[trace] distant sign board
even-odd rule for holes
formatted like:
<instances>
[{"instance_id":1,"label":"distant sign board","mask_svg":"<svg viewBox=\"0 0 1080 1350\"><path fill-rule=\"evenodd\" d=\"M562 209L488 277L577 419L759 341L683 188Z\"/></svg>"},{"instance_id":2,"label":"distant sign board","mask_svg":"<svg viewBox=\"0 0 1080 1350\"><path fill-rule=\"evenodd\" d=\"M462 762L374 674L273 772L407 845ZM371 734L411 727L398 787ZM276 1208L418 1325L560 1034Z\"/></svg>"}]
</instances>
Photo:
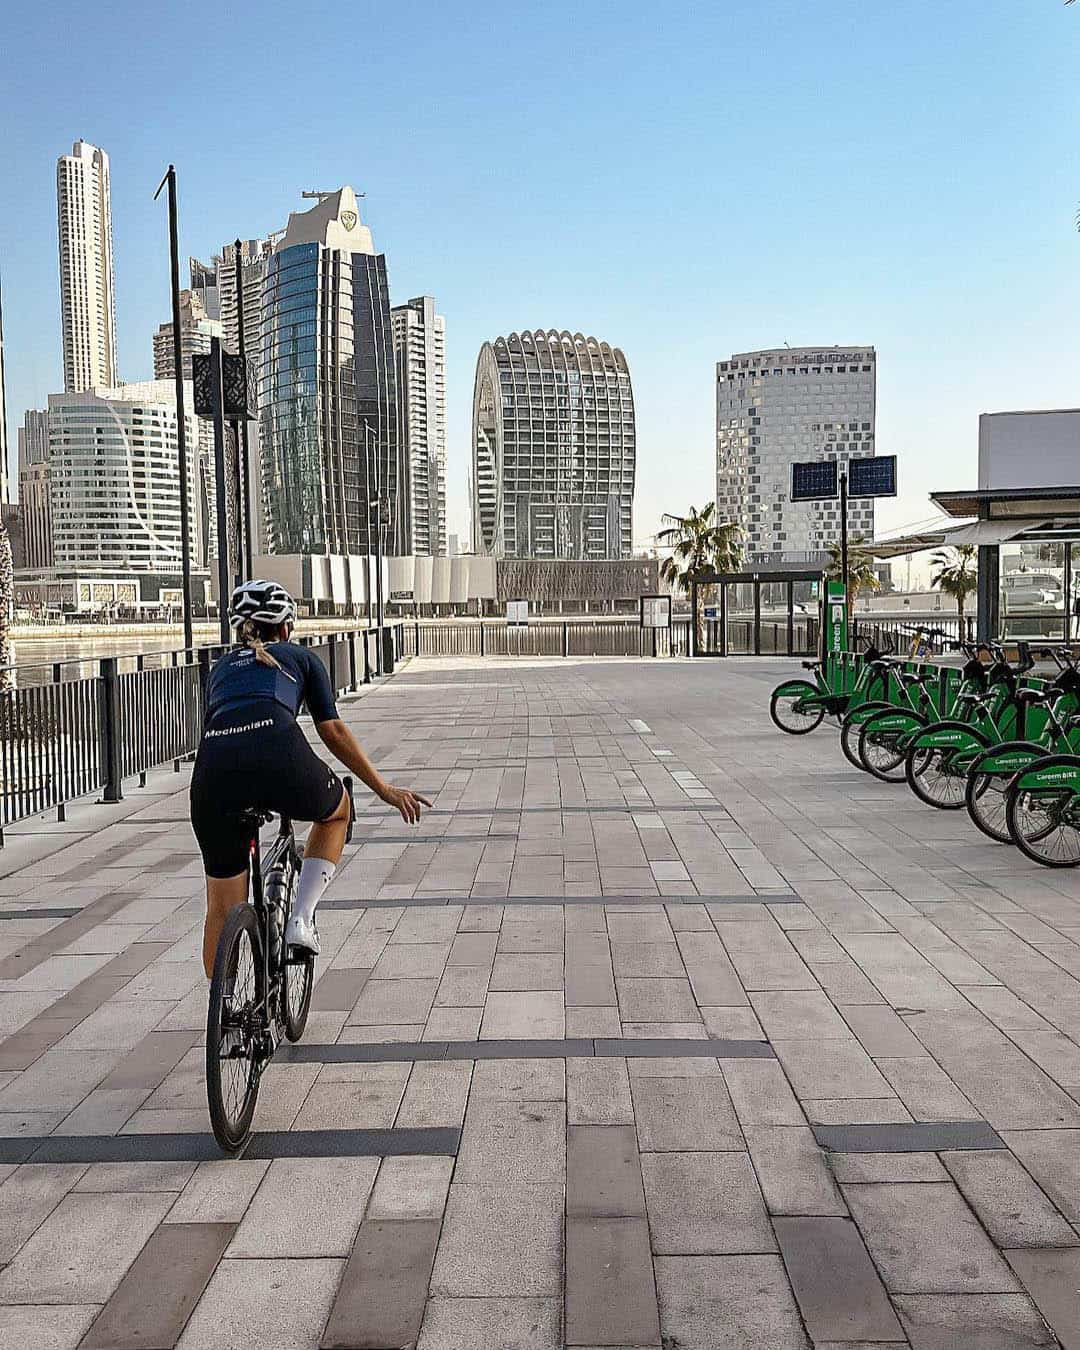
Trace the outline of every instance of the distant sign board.
<instances>
[{"instance_id":1,"label":"distant sign board","mask_svg":"<svg viewBox=\"0 0 1080 1350\"><path fill-rule=\"evenodd\" d=\"M528 600L507 600L506 605L506 621L508 626L528 626Z\"/></svg>"},{"instance_id":2,"label":"distant sign board","mask_svg":"<svg viewBox=\"0 0 1080 1350\"><path fill-rule=\"evenodd\" d=\"M394 590L390 592L390 601L395 603L408 602L413 602L415 598L415 594L413 590Z\"/></svg>"},{"instance_id":3,"label":"distant sign board","mask_svg":"<svg viewBox=\"0 0 1080 1350\"><path fill-rule=\"evenodd\" d=\"M671 628L671 597L667 595L641 595L640 600L640 624L642 628L651 629L660 629Z\"/></svg>"},{"instance_id":4,"label":"distant sign board","mask_svg":"<svg viewBox=\"0 0 1080 1350\"><path fill-rule=\"evenodd\" d=\"M715 605L706 605L703 610L704 617L706 621L716 621L719 617L719 607Z\"/></svg>"},{"instance_id":5,"label":"distant sign board","mask_svg":"<svg viewBox=\"0 0 1080 1350\"><path fill-rule=\"evenodd\" d=\"M839 490L837 464L835 460L792 463L791 493L790 498L792 502L828 499L836 498Z\"/></svg>"},{"instance_id":6,"label":"distant sign board","mask_svg":"<svg viewBox=\"0 0 1080 1350\"><path fill-rule=\"evenodd\" d=\"M849 496L856 498L891 496L897 495L896 456L892 455L852 458L847 466Z\"/></svg>"}]
</instances>

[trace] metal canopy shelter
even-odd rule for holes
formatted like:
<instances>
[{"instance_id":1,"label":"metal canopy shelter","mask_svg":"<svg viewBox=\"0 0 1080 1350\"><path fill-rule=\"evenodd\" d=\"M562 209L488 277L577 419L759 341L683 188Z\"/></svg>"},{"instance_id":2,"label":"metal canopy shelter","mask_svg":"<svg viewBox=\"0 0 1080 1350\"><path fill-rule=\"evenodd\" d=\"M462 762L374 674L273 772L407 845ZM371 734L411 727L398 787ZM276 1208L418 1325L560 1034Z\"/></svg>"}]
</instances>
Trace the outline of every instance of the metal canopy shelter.
<instances>
[{"instance_id":1,"label":"metal canopy shelter","mask_svg":"<svg viewBox=\"0 0 1080 1350\"><path fill-rule=\"evenodd\" d=\"M818 612L816 599L812 604L796 602L795 592L800 583L808 596L813 583L822 583L822 570L795 570L774 568L732 573L711 573L703 575L691 583L691 656L766 655L815 655L817 647ZM706 610L703 624L699 607L701 587L715 588L717 603Z\"/></svg>"}]
</instances>

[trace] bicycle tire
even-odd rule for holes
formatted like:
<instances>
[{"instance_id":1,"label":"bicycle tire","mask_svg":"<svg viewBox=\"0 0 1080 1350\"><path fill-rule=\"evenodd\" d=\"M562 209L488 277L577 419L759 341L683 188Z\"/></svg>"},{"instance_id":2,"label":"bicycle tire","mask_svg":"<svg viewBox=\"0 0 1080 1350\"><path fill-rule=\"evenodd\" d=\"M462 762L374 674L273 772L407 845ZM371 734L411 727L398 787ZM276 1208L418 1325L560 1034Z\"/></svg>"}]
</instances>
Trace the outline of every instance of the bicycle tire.
<instances>
[{"instance_id":1,"label":"bicycle tire","mask_svg":"<svg viewBox=\"0 0 1080 1350\"><path fill-rule=\"evenodd\" d=\"M243 1007L253 1023L252 1011L261 1004L262 969L262 939L255 913L248 903L235 907L227 916L217 948L208 1006L206 1044L206 1081L209 1113L214 1136L222 1150L233 1155L241 1150L249 1137L258 1095L262 1064L260 1060L261 1051L249 1024L241 1055L237 1055L236 1029L237 997L245 998ZM248 1068L224 1081L222 1063L241 1064L245 1062ZM245 942L250 956L251 974L238 975ZM238 978L243 978L243 994L236 989Z\"/></svg>"},{"instance_id":2,"label":"bicycle tire","mask_svg":"<svg viewBox=\"0 0 1080 1350\"><path fill-rule=\"evenodd\" d=\"M874 724L875 719L872 717L862 724L858 745L858 753L864 769L870 774L881 781L895 783L904 781L906 770L906 749L894 746L890 747L887 742L875 739Z\"/></svg>"},{"instance_id":3,"label":"bicycle tire","mask_svg":"<svg viewBox=\"0 0 1080 1350\"><path fill-rule=\"evenodd\" d=\"M965 805L972 821L980 831L996 842L1008 844L1013 842L1008 830L1006 811L1006 795L1009 780L1001 775L977 772L968 772L965 789Z\"/></svg>"},{"instance_id":4,"label":"bicycle tire","mask_svg":"<svg viewBox=\"0 0 1080 1350\"><path fill-rule=\"evenodd\" d=\"M935 771L935 766L940 766L946 758L946 752L936 748L918 749L911 747L905 757L905 778L914 794L925 804L941 810L955 810L963 808L966 776L952 775ZM947 790L938 790L938 784L948 784Z\"/></svg>"},{"instance_id":5,"label":"bicycle tire","mask_svg":"<svg viewBox=\"0 0 1080 1350\"><path fill-rule=\"evenodd\" d=\"M804 735L816 729L821 723L825 715L824 709L819 707L809 714L797 714L792 711L794 703L810 695L817 695L820 691L808 681L801 683L805 692L791 693L792 683L788 684L786 692L774 691L770 700L770 716L775 725L781 730L791 735ZM782 706L793 719L791 724L785 723L778 711Z\"/></svg>"},{"instance_id":6,"label":"bicycle tire","mask_svg":"<svg viewBox=\"0 0 1080 1350\"><path fill-rule=\"evenodd\" d=\"M1046 824L1046 817L1032 830L1023 814L1030 809L1030 799L1038 795L1049 800L1062 798L1069 799L1074 795L1071 791L1059 789L1037 790L1018 790L1019 774L1006 792L1006 818L1011 840L1026 857L1040 865L1055 868L1074 867L1080 863L1080 829L1070 824L1061 825L1053 820ZM1051 842L1057 836L1071 851L1054 853ZM1049 758L1039 763L1052 765L1055 759Z\"/></svg>"},{"instance_id":7,"label":"bicycle tire","mask_svg":"<svg viewBox=\"0 0 1080 1350\"><path fill-rule=\"evenodd\" d=\"M293 955L287 949L284 954L284 965L282 983L282 998L283 1020L287 1039L291 1042L297 1042L304 1033L310 1009L314 979L314 958L311 954L303 955Z\"/></svg>"},{"instance_id":8,"label":"bicycle tire","mask_svg":"<svg viewBox=\"0 0 1080 1350\"><path fill-rule=\"evenodd\" d=\"M843 754L851 764L862 772L866 772L866 765L859 759L858 748L863 723L852 722L850 715L845 718L841 728L840 743Z\"/></svg>"}]
</instances>

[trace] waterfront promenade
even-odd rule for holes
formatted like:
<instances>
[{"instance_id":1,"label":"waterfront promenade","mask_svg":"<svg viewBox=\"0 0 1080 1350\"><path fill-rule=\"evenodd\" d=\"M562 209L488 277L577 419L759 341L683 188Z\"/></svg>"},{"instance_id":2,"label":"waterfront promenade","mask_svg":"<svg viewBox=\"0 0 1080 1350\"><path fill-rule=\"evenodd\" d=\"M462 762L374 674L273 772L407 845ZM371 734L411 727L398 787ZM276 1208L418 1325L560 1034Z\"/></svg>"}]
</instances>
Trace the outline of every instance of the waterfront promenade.
<instances>
[{"instance_id":1,"label":"waterfront promenade","mask_svg":"<svg viewBox=\"0 0 1080 1350\"><path fill-rule=\"evenodd\" d=\"M220 1161L208 1129L203 1080L202 876L186 817L187 772L157 771L116 805L72 804L62 825L49 818L9 827L0 857L0 1350L238 1350L558 1350L871 1350L1021 1350L1080 1342L1080 873L1043 871L978 835L963 813L939 813L849 767L831 731L786 738L767 719L769 688L797 662L415 659L341 708L385 774L436 803L414 831L369 798L319 919L323 943L312 1015L301 1046L280 1051L263 1082L253 1140L242 1160Z\"/></svg>"}]
</instances>

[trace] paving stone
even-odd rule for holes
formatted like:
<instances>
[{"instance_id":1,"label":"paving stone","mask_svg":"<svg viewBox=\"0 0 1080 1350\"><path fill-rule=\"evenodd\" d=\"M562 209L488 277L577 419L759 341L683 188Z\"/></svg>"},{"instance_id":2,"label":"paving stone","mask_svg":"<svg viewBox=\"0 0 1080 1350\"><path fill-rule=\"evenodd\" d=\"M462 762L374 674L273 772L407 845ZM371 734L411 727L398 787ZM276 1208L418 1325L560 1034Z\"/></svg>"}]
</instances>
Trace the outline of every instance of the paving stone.
<instances>
[{"instance_id":1,"label":"paving stone","mask_svg":"<svg viewBox=\"0 0 1080 1350\"><path fill-rule=\"evenodd\" d=\"M895 1340L904 1334L855 1225L846 1217L826 1218L779 1218L774 1221L777 1239L792 1286L808 1330L815 1343L825 1340Z\"/></svg>"},{"instance_id":2,"label":"paving stone","mask_svg":"<svg viewBox=\"0 0 1080 1350\"><path fill-rule=\"evenodd\" d=\"M493 1101L516 1102L560 1102L566 1099L566 1082L564 1065L561 1059L513 1059L478 1060L474 1068L471 1096L472 1102Z\"/></svg>"},{"instance_id":3,"label":"paving stone","mask_svg":"<svg viewBox=\"0 0 1080 1350\"><path fill-rule=\"evenodd\" d=\"M851 1031L826 995L816 990L796 991L760 991L750 994L750 1001L769 1039L810 1040L836 1039L850 1041Z\"/></svg>"},{"instance_id":4,"label":"paving stone","mask_svg":"<svg viewBox=\"0 0 1080 1350\"><path fill-rule=\"evenodd\" d=\"M394 1123L410 1072L409 1064L334 1064L324 1066L318 1078L307 1094L293 1124L293 1128L307 1130L341 1128L390 1128Z\"/></svg>"},{"instance_id":5,"label":"paving stone","mask_svg":"<svg viewBox=\"0 0 1080 1350\"><path fill-rule=\"evenodd\" d=\"M757 1126L746 1129L746 1142L768 1210L772 1214L799 1216L825 1216L846 1215L847 1209L837 1189L824 1155L808 1127Z\"/></svg>"},{"instance_id":6,"label":"paving stone","mask_svg":"<svg viewBox=\"0 0 1080 1350\"><path fill-rule=\"evenodd\" d=\"M740 1124L745 1128L752 1125L801 1125L805 1123L805 1116L794 1095L780 1064L774 1061L747 1059L720 1059L720 1066Z\"/></svg>"},{"instance_id":7,"label":"paving stone","mask_svg":"<svg viewBox=\"0 0 1080 1350\"><path fill-rule=\"evenodd\" d=\"M504 1347L516 1350L563 1350L561 1330L563 1305L561 1298L455 1298L433 1297L428 1302L417 1350L460 1350L464 1347Z\"/></svg>"},{"instance_id":8,"label":"paving stone","mask_svg":"<svg viewBox=\"0 0 1080 1350\"><path fill-rule=\"evenodd\" d=\"M451 1187L431 1284L432 1296L477 1297L531 1297L556 1296L561 1293L562 1253L563 1187L542 1185L502 1186L455 1183Z\"/></svg>"},{"instance_id":9,"label":"paving stone","mask_svg":"<svg viewBox=\"0 0 1080 1350\"><path fill-rule=\"evenodd\" d=\"M348 1255L377 1175L378 1161L372 1158L334 1158L279 1158L274 1160L239 1226L229 1250L229 1257L331 1257Z\"/></svg>"},{"instance_id":10,"label":"paving stone","mask_svg":"<svg viewBox=\"0 0 1080 1350\"><path fill-rule=\"evenodd\" d=\"M131 1163L99 1163L90 1166L74 1188L75 1192L167 1192L175 1195L183 1191L195 1172L197 1163L167 1163L135 1162Z\"/></svg>"},{"instance_id":11,"label":"paving stone","mask_svg":"<svg viewBox=\"0 0 1080 1350\"><path fill-rule=\"evenodd\" d=\"M421 1325L440 1226L438 1219L366 1219L361 1225L341 1279L320 1344L322 1350L375 1350L414 1343Z\"/></svg>"},{"instance_id":12,"label":"paving stone","mask_svg":"<svg viewBox=\"0 0 1080 1350\"><path fill-rule=\"evenodd\" d=\"M450 1157L384 1157L380 1164L377 1179L366 1213L367 1219L434 1219L442 1216L454 1164Z\"/></svg>"},{"instance_id":13,"label":"paving stone","mask_svg":"<svg viewBox=\"0 0 1080 1350\"><path fill-rule=\"evenodd\" d=\"M805 1100L801 1103L811 1125L848 1125L898 1123L908 1123L913 1118L898 1097L877 1098Z\"/></svg>"},{"instance_id":14,"label":"paving stone","mask_svg":"<svg viewBox=\"0 0 1080 1350\"><path fill-rule=\"evenodd\" d=\"M565 1177L565 1110L561 1102L543 1101L486 1101L473 1099L468 1104L455 1173L458 1181L495 1184L562 1183Z\"/></svg>"},{"instance_id":15,"label":"paving stone","mask_svg":"<svg viewBox=\"0 0 1080 1350\"><path fill-rule=\"evenodd\" d=\"M868 1054L875 1058L898 1056L919 1056L925 1053L922 1044L893 1009L883 1005L847 1005L839 1007L839 1011Z\"/></svg>"},{"instance_id":16,"label":"paving stone","mask_svg":"<svg viewBox=\"0 0 1080 1350\"><path fill-rule=\"evenodd\" d=\"M566 1062L567 1119L570 1125L633 1125L634 1115L626 1061L613 1058L595 1058L571 1057Z\"/></svg>"},{"instance_id":17,"label":"paving stone","mask_svg":"<svg viewBox=\"0 0 1080 1350\"><path fill-rule=\"evenodd\" d=\"M436 977L441 978L450 950L450 943L397 943L392 941L382 952L371 971L371 979L378 980L413 979Z\"/></svg>"},{"instance_id":18,"label":"paving stone","mask_svg":"<svg viewBox=\"0 0 1080 1350\"><path fill-rule=\"evenodd\" d=\"M460 1125L463 1121L472 1073L472 1064L464 1061L438 1061L414 1064L395 1122L398 1127L418 1128Z\"/></svg>"},{"instance_id":19,"label":"paving stone","mask_svg":"<svg viewBox=\"0 0 1080 1350\"><path fill-rule=\"evenodd\" d=\"M567 1135L567 1215L581 1218L626 1217L644 1218L646 1213L636 1138L633 1126L571 1126Z\"/></svg>"},{"instance_id":20,"label":"paving stone","mask_svg":"<svg viewBox=\"0 0 1080 1350\"><path fill-rule=\"evenodd\" d=\"M566 1009L566 1033L568 1038L592 1037L617 1038L621 1036L622 1028L617 1009L613 1007L573 1007L568 1005Z\"/></svg>"},{"instance_id":21,"label":"paving stone","mask_svg":"<svg viewBox=\"0 0 1080 1350\"><path fill-rule=\"evenodd\" d=\"M188 1223L239 1222L259 1187L269 1166L269 1161L235 1159L199 1163L195 1172L165 1217L166 1223L177 1222Z\"/></svg>"},{"instance_id":22,"label":"paving stone","mask_svg":"<svg viewBox=\"0 0 1080 1350\"><path fill-rule=\"evenodd\" d=\"M695 1350L809 1350L809 1345L780 1257L767 1255L731 1255L727 1256L656 1256L655 1267L662 1336L674 1347L691 1347Z\"/></svg>"},{"instance_id":23,"label":"paving stone","mask_svg":"<svg viewBox=\"0 0 1080 1350\"><path fill-rule=\"evenodd\" d=\"M360 995L372 971L366 968L328 969L319 979L314 988L311 1008L315 1011L351 1011Z\"/></svg>"},{"instance_id":24,"label":"paving stone","mask_svg":"<svg viewBox=\"0 0 1080 1350\"><path fill-rule=\"evenodd\" d=\"M100 1310L97 1304L63 1306L0 1306L0 1345L7 1350L76 1350L89 1326Z\"/></svg>"},{"instance_id":25,"label":"paving stone","mask_svg":"<svg viewBox=\"0 0 1080 1350\"><path fill-rule=\"evenodd\" d=\"M943 1152L940 1159L996 1244L1003 1248L1072 1246L1077 1244L1077 1235L1013 1155L1005 1150L986 1151Z\"/></svg>"},{"instance_id":26,"label":"paving stone","mask_svg":"<svg viewBox=\"0 0 1080 1350\"><path fill-rule=\"evenodd\" d=\"M155 1350L175 1344L234 1234L233 1224L175 1224L161 1225L152 1235L104 1307L82 1344L83 1350L111 1350L120 1345L126 1350Z\"/></svg>"},{"instance_id":27,"label":"paving stone","mask_svg":"<svg viewBox=\"0 0 1080 1350\"><path fill-rule=\"evenodd\" d=\"M565 1034L565 1018L562 992L533 991L522 993L489 993L485 1007L480 1035L482 1039L562 1039Z\"/></svg>"},{"instance_id":28,"label":"paving stone","mask_svg":"<svg viewBox=\"0 0 1080 1350\"><path fill-rule=\"evenodd\" d=\"M440 1041L470 1039L478 1039L482 1016L482 1007L436 1007L432 1009L423 1031L422 1040L427 1041Z\"/></svg>"},{"instance_id":29,"label":"paving stone","mask_svg":"<svg viewBox=\"0 0 1080 1350\"><path fill-rule=\"evenodd\" d=\"M500 954L496 956L488 987L491 991L504 992L539 990L563 990L563 958L557 954Z\"/></svg>"},{"instance_id":30,"label":"paving stone","mask_svg":"<svg viewBox=\"0 0 1080 1350\"><path fill-rule=\"evenodd\" d=\"M610 961L583 963L572 959L568 952L564 967L565 997L568 1006L587 1007L614 1006L617 1000L615 984Z\"/></svg>"},{"instance_id":31,"label":"paving stone","mask_svg":"<svg viewBox=\"0 0 1080 1350\"><path fill-rule=\"evenodd\" d=\"M918 1057L890 1057L877 1061L877 1067L915 1120L924 1121L943 1121L978 1118L979 1112L931 1058L925 1055Z\"/></svg>"},{"instance_id":32,"label":"paving stone","mask_svg":"<svg viewBox=\"0 0 1080 1350\"><path fill-rule=\"evenodd\" d=\"M611 949L612 966L616 977L674 977L683 978L686 974L679 948L673 941L659 943L613 942Z\"/></svg>"},{"instance_id":33,"label":"paving stone","mask_svg":"<svg viewBox=\"0 0 1080 1350\"><path fill-rule=\"evenodd\" d=\"M0 1186L0 1261L11 1262L23 1245L56 1208L86 1172L86 1165L48 1165L26 1164L9 1173Z\"/></svg>"},{"instance_id":34,"label":"paving stone","mask_svg":"<svg viewBox=\"0 0 1080 1350\"><path fill-rule=\"evenodd\" d=\"M921 1153L852 1153L832 1152L826 1155L835 1179L838 1183L855 1182L946 1182L949 1176L937 1154L931 1152Z\"/></svg>"},{"instance_id":35,"label":"paving stone","mask_svg":"<svg viewBox=\"0 0 1080 1350\"><path fill-rule=\"evenodd\" d=\"M475 966L452 967L448 966L440 981L435 1000L435 1006L483 1007L488 989L489 971L487 967Z\"/></svg>"},{"instance_id":36,"label":"paving stone","mask_svg":"<svg viewBox=\"0 0 1080 1350\"><path fill-rule=\"evenodd\" d=\"M1006 1251L1005 1255L1043 1317L1060 1339L1065 1350L1074 1350L1080 1341L1080 1247L1066 1249ZM1031 1343L1053 1345L1053 1340L1036 1341Z\"/></svg>"},{"instance_id":37,"label":"paving stone","mask_svg":"<svg viewBox=\"0 0 1080 1350\"><path fill-rule=\"evenodd\" d=\"M898 1295L894 1301L913 1350L1012 1350L1044 1350L1058 1345L1028 1297L1021 1294L982 1294L946 1295Z\"/></svg>"},{"instance_id":38,"label":"paving stone","mask_svg":"<svg viewBox=\"0 0 1080 1350\"><path fill-rule=\"evenodd\" d=\"M640 1147L643 1152L686 1150L708 1151L745 1148L743 1137L722 1076L716 1075L666 1078L634 1076L631 1083L635 1120Z\"/></svg>"},{"instance_id":39,"label":"paving stone","mask_svg":"<svg viewBox=\"0 0 1080 1350\"><path fill-rule=\"evenodd\" d=\"M566 1242L566 1314L565 1333L567 1345L594 1344L657 1344L659 1340L658 1313L648 1226L644 1218L589 1218L568 1216Z\"/></svg>"},{"instance_id":40,"label":"paving stone","mask_svg":"<svg viewBox=\"0 0 1080 1350\"><path fill-rule=\"evenodd\" d=\"M152 1031L134 1046L102 1081L102 1089L111 1090L141 1088L155 1089L162 1082L191 1049L196 1039L194 1033L183 1031Z\"/></svg>"},{"instance_id":41,"label":"paving stone","mask_svg":"<svg viewBox=\"0 0 1080 1350\"><path fill-rule=\"evenodd\" d=\"M641 1163L654 1253L675 1254L762 1252L776 1250L772 1232L750 1160L745 1153L707 1152L643 1153Z\"/></svg>"},{"instance_id":42,"label":"paving stone","mask_svg":"<svg viewBox=\"0 0 1080 1350\"><path fill-rule=\"evenodd\" d=\"M59 1304L105 1303L171 1204L173 1196L160 1194L69 1194L41 1225L0 1275L0 1303Z\"/></svg>"},{"instance_id":43,"label":"paving stone","mask_svg":"<svg viewBox=\"0 0 1080 1350\"><path fill-rule=\"evenodd\" d=\"M687 978L673 979L662 978L642 979L626 977L616 979L620 1014L624 1022L693 1022L700 1021L697 1005Z\"/></svg>"},{"instance_id":44,"label":"paving stone","mask_svg":"<svg viewBox=\"0 0 1080 1350\"><path fill-rule=\"evenodd\" d=\"M1075 1227L1080 1226L1080 1130L1047 1130L1005 1131L1001 1137L1053 1203Z\"/></svg>"},{"instance_id":45,"label":"paving stone","mask_svg":"<svg viewBox=\"0 0 1080 1350\"><path fill-rule=\"evenodd\" d=\"M424 1023L430 1012L438 985L437 979L412 979L368 980L349 1017L349 1024L383 1025Z\"/></svg>"},{"instance_id":46,"label":"paving stone","mask_svg":"<svg viewBox=\"0 0 1080 1350\"><path fill-rule=\"evenodd\" d=\"M235 1350L239 1346L258 1346L262 1350L297 1350L301 1347L317 1348L344 1267L344 1260L280 1259L261 1260L225 1259L219 1265L177 1344L177 1350Z\"/></svg>"},{"instance_id":47,"label":"paving stone","mask_svg":"<svg viewBox=\"0 0 1080 1350\"><path fill-rule=\"evenodd\" d=\"M844 1196L890 1293L947 1293L1014 1292L1017 1283L955 1187L950 1184L892 1184L848 1184L843 1187Z\"/></svg>"},{"instance_id":48,"label":"paving stone","mask_svg":"<svg viewBox=\"0 0 1080 1350\"><path fill-rule=\"evenodd\" d=\"M878 1098L891 1096L889 1085L856 1040L846 1041L773 1040L773 1047L797 1097L802 1101L832 1098Z\"/></svg>"}]
</instances>

